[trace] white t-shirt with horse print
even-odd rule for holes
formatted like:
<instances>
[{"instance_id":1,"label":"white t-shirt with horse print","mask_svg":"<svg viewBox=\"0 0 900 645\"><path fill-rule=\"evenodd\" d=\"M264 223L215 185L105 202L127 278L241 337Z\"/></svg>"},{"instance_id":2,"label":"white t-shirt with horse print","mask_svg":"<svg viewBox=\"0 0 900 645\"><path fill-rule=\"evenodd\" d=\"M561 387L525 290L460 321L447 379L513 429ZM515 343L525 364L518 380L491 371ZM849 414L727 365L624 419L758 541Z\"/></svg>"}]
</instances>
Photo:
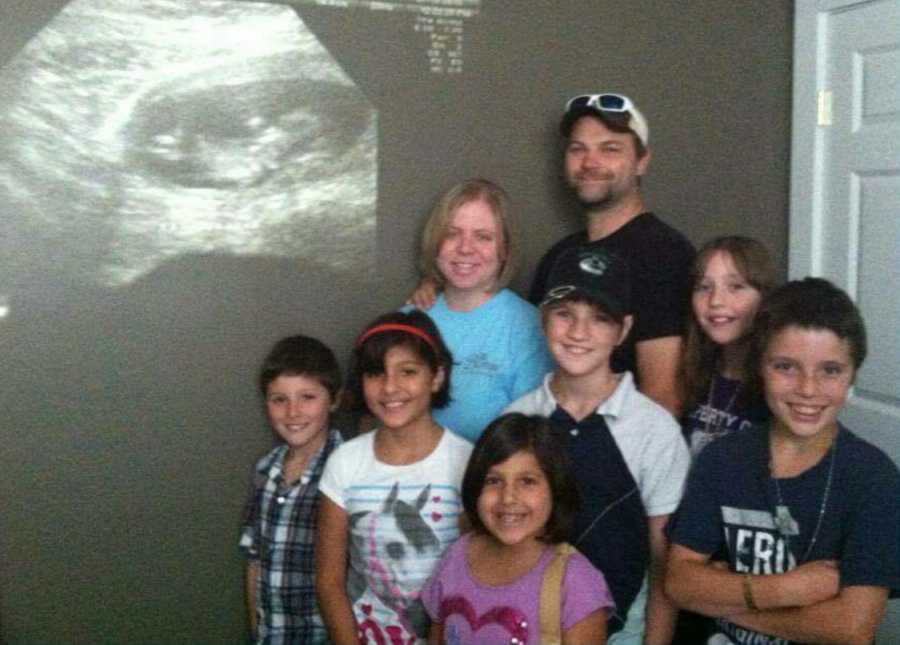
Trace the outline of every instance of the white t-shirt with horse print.
<instances>
[{"instance_id":1,"label":"white t-shirt with horse print","mask_svg":"<svg viewBox=\"0 0 900 645\"><path fill-rule=\"evenodd\" d=\"M319 487L321 492L348 513L350 527L347 590L360 631L361 642L406 645L425 643L427 619L419 597L420 591L434 570L446 549L459 536L459 520L462 513L461 480L472 449L471 444L446 429L434 451L418 463L398 466L382 463L375 458L373 432L368 432L338 447L328 460Z\"/></svg>"}]
</instances>

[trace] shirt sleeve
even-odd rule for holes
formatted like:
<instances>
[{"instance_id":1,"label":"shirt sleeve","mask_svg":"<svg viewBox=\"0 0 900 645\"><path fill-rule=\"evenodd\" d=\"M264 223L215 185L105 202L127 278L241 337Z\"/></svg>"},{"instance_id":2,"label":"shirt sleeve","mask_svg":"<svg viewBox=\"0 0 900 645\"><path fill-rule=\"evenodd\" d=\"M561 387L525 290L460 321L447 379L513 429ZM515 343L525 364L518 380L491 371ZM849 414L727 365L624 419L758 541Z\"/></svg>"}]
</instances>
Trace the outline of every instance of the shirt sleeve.
<instances>
[{"instance_id":1,"label":"shirt sleeve","mask_svg":"<svg viewBox=\"0 0 900 645\"><path fill-rule=\"evenodd\" d=\"M713 457L713 444L702 451L690 472L684 496L678 509L667 525L667 531L670 543L681 545L698 553L709 555L716 553L721 546L724 538L720 507L716 494L718 485L728 486L728 479L725 473L720 472Z\"/></svg>"},{"instance_id":2,"label":"shirt sleeve","mask_svg":"<svg viewBox=\"0 0 900 645\"><path fill-rule=\"evenodd\" d=\"M320 492L342 509L346 509L346 502L344 495L346 476L344 465L348 460L346 455L353 443L344 443L334 450L326 462L318 487Z\"/></svg>"},{"instance_id":3,"label":"shirt sleeve","mask_svg":"<svg viewBox=\"0 0 900 645\"><path fill-rule=\"evenodd\" d=\"M860 585L886 587L895 593L900 592L900 503L900 476L888 457L878 451L875 458L867 458L865 468L857 471L863 479L856 487L859 494L853 505L840 562L841 586Z\"/></svg>"},{"instance_id":4,"label":"shirt sleeve","mask_svg":"<svg viewBox=\"0 0 900 645\"><path fill-rule=\"evenodd\" d=\"M440 605L443 594L443 587L442 580L446 563L452 556L453 550L451 546L446 553L432 575L421 590L420 599L427 614L432 622L437 623L441 623L440 610Z\"/></svg>"},{"instance_id":5,"label":"shirt sleeve","mask_svg":"<svg viewBox=\"0 0 900 645\"><path fill-rule=\"evenodd\" d=\"M642 466L640 487L642 492L642 499L648 516L666 515L675 511L681 499L690 466L690 454L677 422L673 419L666 418L664 422L648 427L646 431L653 439Z\"/></svg>"},{"instance_id":6,"label":"shirt sleeve","mask_svg":"<svg viewBox=\"0 0 900 645\"><path fill-rule=\"evenodd\" d=\"M580 553L575 552L567 560L563 586L563 593L561 617L563 632L570 629L599 609L614 608L614 603L605 579L602 573L592 565L588 559Z\"/></svg>"},{"instance_id":7,"label":"shirt sleeve","mask_svg":"<svg viewBox=\"0 0 900 645\"><path fill-rule=\"evenodd\" d=\"M257 469L253 469L253 477L243 511L239 539L239 550L249 559L254 560L259 559L259 507L261 487L266 482L263 476Z\"/></svg>"},{"instance_id":8,"label":"shirt sleeve","mask_svg":"<svg viewBox=\"0 0 900 645\"><path fill-rule=\"evenodd\" d=\"M646 255L637 256L633 274L633 304L635 316L635 322L632 334L636 342L670 336L677 336L682 334L689 301L689 274L693 256L693 249L687 244L669 243L662 252L655 252L651 248Z\"/></svg>"}]
</instances>

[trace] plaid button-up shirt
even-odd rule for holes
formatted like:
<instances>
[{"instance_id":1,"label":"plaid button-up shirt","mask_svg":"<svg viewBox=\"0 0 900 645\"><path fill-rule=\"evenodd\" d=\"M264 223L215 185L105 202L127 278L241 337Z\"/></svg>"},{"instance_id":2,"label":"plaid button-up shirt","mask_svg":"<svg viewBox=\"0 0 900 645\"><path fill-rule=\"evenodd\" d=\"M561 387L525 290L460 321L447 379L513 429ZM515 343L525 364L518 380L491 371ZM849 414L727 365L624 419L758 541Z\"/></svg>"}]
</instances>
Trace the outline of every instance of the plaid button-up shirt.
<instances>
[{"instance_id":1,"label":"plaid button-up shirt","mask_svg":"<svg viewBox=\"0 0 900 645\"><path fill-rule=\"evenodd\" d=\"M301 645L327 643L328 637L316 603L314 580L314 547L318 506L318 484L328 456L341 441L339 432L331 430L324 446L310 462L300 479L291 486L283 478L284 460L288 449L286 445L278 446L257 462L253 474L252 488L245 507L239 544L247 559L259 561L260 572L256 591L258 627L256 643L268 645Z\"/></svg>"}]
</instances>

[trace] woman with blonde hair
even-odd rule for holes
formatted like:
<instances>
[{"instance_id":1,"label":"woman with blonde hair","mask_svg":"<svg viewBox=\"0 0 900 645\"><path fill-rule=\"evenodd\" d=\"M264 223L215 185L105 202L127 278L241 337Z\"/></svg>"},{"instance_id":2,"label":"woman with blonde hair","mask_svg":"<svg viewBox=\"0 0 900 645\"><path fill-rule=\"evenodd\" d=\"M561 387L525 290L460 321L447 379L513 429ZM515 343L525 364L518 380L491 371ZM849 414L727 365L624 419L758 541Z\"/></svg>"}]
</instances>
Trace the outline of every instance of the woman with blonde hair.
<instances>
[{"instance_id":1,"label":"woman with blonde hair","mask_svg":"<svg viewBox=\"0 0 900 645\"><path fill-rule=\"evenodd\" d=\"M514 275L518 243L516 226L506 192L493 182L477 178L464 181L444 192L432 210L422 234L420 262L424 277L442 291L427 312L437 325L454 357L454 378L449 406L435 413L436 419L451 430L474 442L487 425L511 402L537 386L553 364L544 341L537 309L506 287Z\"/></svg>"}]
</instances>

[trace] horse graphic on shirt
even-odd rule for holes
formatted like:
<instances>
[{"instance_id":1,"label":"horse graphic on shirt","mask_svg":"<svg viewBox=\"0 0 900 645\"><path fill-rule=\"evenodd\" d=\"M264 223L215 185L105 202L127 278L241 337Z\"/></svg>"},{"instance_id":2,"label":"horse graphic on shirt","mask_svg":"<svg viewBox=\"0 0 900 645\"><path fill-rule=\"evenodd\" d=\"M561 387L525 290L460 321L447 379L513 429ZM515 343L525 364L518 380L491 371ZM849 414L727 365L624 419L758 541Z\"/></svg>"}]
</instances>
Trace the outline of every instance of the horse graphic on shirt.
<instances>
[{"instance_id":1,"label":"horse graphic on shirt","mask_svg":"<svg viewBox=\"0 0 900 645\"><path fill-rule=\"evenodd\" d=\"M379 511L366 511L352 514L350 520L356 548L365 561L365 581L348 582L351 600L355 604L363 595L367 586L383 605L395 612L401 621L399 626L381 626L372 617L359 622L363 642L373 642L379 645L406 645L401 633L413 635L408 642L413 642L416 636L422 638L426 636L428 621L419 599L420 586L425 583L416 572L421 570L421 559L436 562L440 555L441 542L434 530L423 517L423 510L431 498L431 485L426 485L412 503L399 498L399 484L395 482ZM364 615L370 607L364 604L362 608ZM411 580L415 581L414 589L407 583Z\"/></svg>"}]
</instances>

